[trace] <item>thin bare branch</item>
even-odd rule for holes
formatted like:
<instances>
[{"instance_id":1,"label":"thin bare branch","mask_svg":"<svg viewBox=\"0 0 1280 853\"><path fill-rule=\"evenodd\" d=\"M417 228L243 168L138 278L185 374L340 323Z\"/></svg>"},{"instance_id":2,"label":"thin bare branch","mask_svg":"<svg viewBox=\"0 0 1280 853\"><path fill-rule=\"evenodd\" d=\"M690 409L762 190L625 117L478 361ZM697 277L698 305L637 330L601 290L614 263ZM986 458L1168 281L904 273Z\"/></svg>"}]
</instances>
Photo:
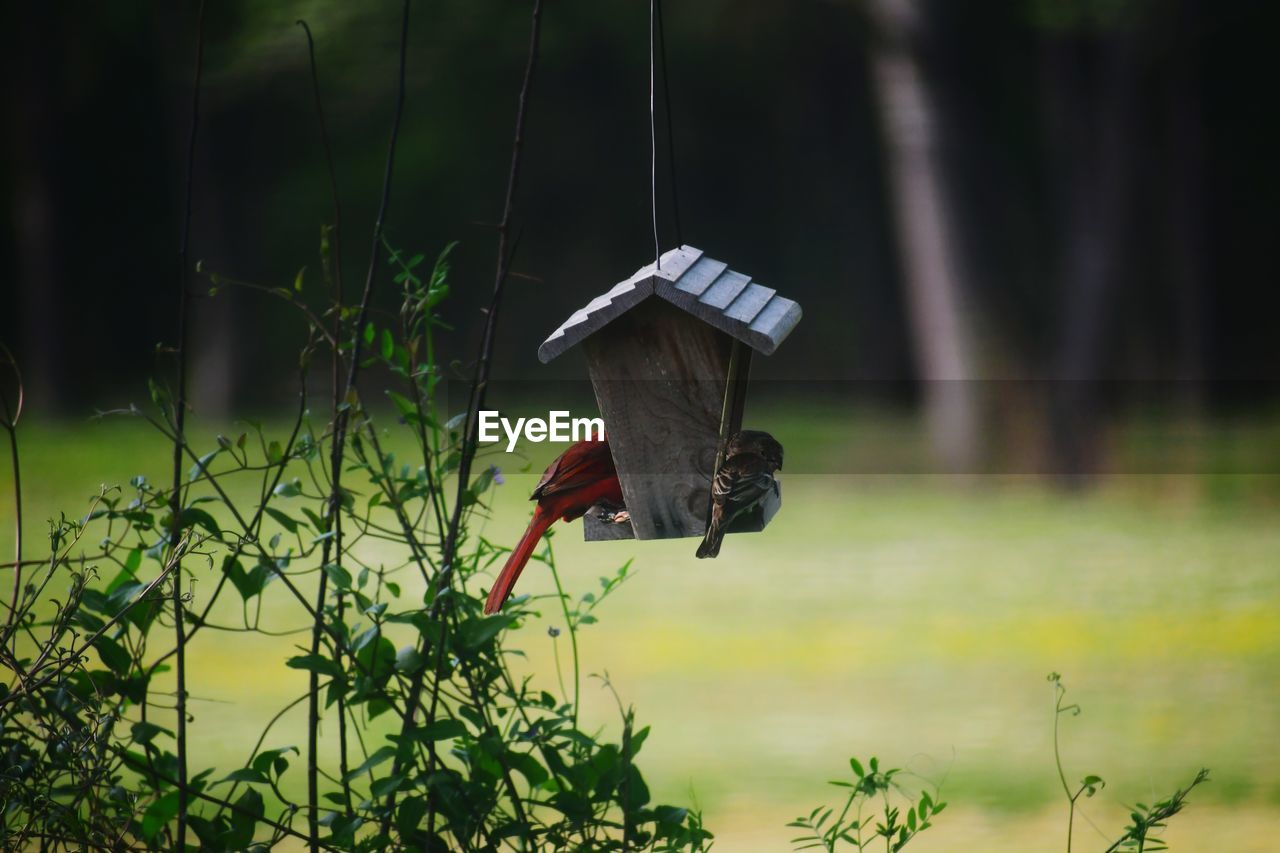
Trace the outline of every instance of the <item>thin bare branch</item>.
<instances>
[{"instance_id":1,"label":"thin bare branch","mask_svg":"<svg viewBox=\"0 0 1280 853\"><path fill-rule=\"evenodd\" d=\"M499 312L511 262L508 240L521 163L528 99L537 63L541 23L541 0L533 0L528 53L518 103L511 159L501 221L499 225L494 284L470 393L457 478L457 491L442 551L440 571L436 580L430 615L440 623L434 655L429 655L425 637L419 641L423 661L413 671L407 706L409 713L401 730L402 738L409 733L429 666L437 676L433 678L426 719L427 725L434 719L438 709L440 686L440 663L445 644L448 620L440 617L451 583L473 460L477 444L479 410L483 407L495 342ZM393 792L387 796L387 805L382 824L382 832L387 831L397 796ZM436 814L435 798L429 797L427 834L433 834ZM519 820L523 821L521 799L512 789L513 806ZM433 749L428 775L434 771L435 753Z\"/></svg>"},{"instance_id":2,"label":"thin bare branch","mask_svg":"<svg viewBox=\"0 0 1280 853\"><path fill-rule=\"evenodd\" d=\"M182 523L182 459L185 442L185 419L187 404L187 346L189 253L193 198L193 179L203 67L205 6L204 0L200 0L198 11L189 134L187 149L183 217L179 256L177 341L176 346L177 392L174 406L173 491L170 504L171 522L169 545L175 577L172 599L176 645L176 750L179 799L175 842L178 849L185 849L188 801L187 775L185 630L181 588L182 584L181 551L177 545Z\"/></svg>"},{"instance_id":3,"label":"thin bare branch","mask_svg":"<svg viewBox=\"0 0 1280 853\"><path fill-rule=\"evenodd\" d=\"M332 560L340 565L342 558L340 517L342 498L341 475L350 418L357 401L356 390L361 361L362 332L366 322L382 249L382 236L390 199L397 145L404 107L408 36L411 0L402 0L399 63L395 105L384 171L381 198L373 229L368 268L354 327L345 391L339 399L337 378L340 356L335 345L334 362L334 426L331 451L330 477L332 486L329 501L328 516L335 535L324 541L322 566L327 566ZM310 696L308 708L308 814L310 847L314 851L319 850L318 738L319 716L319 692L318 673L312 671L310 678ZM318 583L311 654L319 654L324 618L324 604L327 593L327 572L321 571ZM336 178L321 111L321 130L330 171L331 184L336 212L338 207ZM321 104L312 51L312 71L318 111ZM342 296L339 285L334 322L340 324ZM335 326L335 337L341 339L340 326ZM310 32L303 23L310 44ZM340 283L340 272L334 277Z\"/></svg>"},{"instance_id":4,"label":"thin bare branch","mask_svg":"<svg viewBox=\"0 0 1280 853\"><path fill-rule=\"evenodd\" d=\"M24 387L20 369L14 354L1 342L0 349L14 374L16 382L16 403L11 407L7 396L0 391L0 404L3 408L4 419L0 423L8 433L13 481L15 517L14 572L10 607L5 626L5 633L9 636L18 608L22 586L23 546L23 496L20 457L17 428L22 412L24 397Z\"/></svg>"}]
</instances>

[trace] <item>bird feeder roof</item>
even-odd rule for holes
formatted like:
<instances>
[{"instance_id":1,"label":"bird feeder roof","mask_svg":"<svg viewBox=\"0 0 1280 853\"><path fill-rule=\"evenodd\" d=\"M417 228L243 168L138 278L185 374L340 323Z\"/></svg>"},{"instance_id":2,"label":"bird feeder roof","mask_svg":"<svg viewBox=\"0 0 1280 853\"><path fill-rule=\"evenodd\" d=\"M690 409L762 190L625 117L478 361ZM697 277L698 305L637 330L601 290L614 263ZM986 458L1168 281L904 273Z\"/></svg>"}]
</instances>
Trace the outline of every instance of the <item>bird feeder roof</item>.
<instances>
[{"instance_id":1,"label":"bird feeder roof","mask_svg":"<svg viewBox=\"0 0 1280 853\"><path fill-rule=\"evenodd\" d=\"M765 355L772 354L800 320L802 310L797 303L780 295L773 289L753 282L749 276L729 269L726 263L711 258L696 248L685 245L662 254L659 264L650 263L577 311L543 342L538 351L539 359L547 363L649 297L658 296Z\"/></svg>"}]
</instances>

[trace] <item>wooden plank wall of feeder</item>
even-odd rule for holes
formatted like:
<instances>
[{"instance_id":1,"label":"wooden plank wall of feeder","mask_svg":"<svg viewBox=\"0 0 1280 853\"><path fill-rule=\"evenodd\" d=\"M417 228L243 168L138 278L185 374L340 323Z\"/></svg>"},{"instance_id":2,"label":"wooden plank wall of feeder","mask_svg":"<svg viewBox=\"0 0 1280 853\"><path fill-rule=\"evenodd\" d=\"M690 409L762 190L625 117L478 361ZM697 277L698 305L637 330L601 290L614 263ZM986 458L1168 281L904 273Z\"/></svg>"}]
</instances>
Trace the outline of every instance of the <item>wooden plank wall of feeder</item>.
<instances>
[{"instance_id":1,"label":"wooden plank wall of feeder","mask_svg":"<svg viewBox=\"0 0 1280 853\"><path fill-rule=\"evenodd\" d=\"M611 322L606 332L589 336L584 342L590 375L600 411L607 427L635 537L639 539L694 537L704 534L711 475L718 446L731 341L727 335L665 301L651 298Z\"/></svg>"}]
</instances>

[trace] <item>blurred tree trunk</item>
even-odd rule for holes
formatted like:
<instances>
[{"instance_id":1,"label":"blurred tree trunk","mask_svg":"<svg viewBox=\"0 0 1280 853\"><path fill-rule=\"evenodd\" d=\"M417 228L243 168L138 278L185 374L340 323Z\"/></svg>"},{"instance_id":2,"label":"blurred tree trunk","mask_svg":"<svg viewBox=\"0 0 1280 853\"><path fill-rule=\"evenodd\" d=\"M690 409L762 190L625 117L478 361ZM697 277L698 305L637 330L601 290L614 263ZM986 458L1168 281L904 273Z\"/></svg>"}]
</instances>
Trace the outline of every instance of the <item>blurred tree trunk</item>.
<instances>
[{"instance_id":1,"label":"blurred tree trunk","mask_svg":"<svg viewBox=\"0 0 1280 853\"><path fill-rule=\"evenodd\" d=\"M956 243L957 233L947 202L940 142L939 118L915 47L921 34L922 5L914 0L867 0L876 31L871 58L873 87L882 121L886 157L914 350L923 383L927 425L932 446L943 465L952 472L972 471L980 455L973 342L965 313Z\"/></svg>"},{"instance_id":2,"label":"blurred tree trunk","mask_svg":"<svg viewBox=\"0 0 1280 853\"><path fill-rule=\"evenodd\" d=\"M193 301L191 313L191 338L192 360L190 381L192 406L202 416L225 420L231 416L238 391L240 339L236 306L243 307L243 294L235 292L235 288L222 288L214 298L200 298ZM197 155L193 186L196 200L200 207L198 222L200 229L193 236L194 257L224 259L230 256L226 236L225 201L219 189L210 151L212 144L209 121L203 139L197 141ZM209 282L204 276L192 273L190 285L193 293L206 293Z\"/></svg>"},{"instance_id":3,"label":"blurred tree trunk","mask_svg":"<svg viewBox=\"0 0 1280 853\"><path fill-rule=\"evenodd\" d=\"M60 332L59 311L75 312L74 306L64 305L61 253L74 247L59 246L58 209L58 106L63 56L54 48L66 42L58 32L60 21L54 4L20 4L13 10L17 25L10 34L10 92L13 99L10 117L22 117L9 123L14 178L12 218L15 234L17 312L20 319L15 350L21 354L28 403L36 410L55 410L66 403L61 394L63 352L69 349Z\"/></svg>"},{"instance_id":4,"label":"blurred tree trunk","mask_svg":"<svg viewBox=\"0 0 1280 853\"><path fill-rule=\"evenodd\" d=\"M240 344L236 308L241 301L234 288L222 288L215 298L204 298L210 283L206 276L190 273L189 290L194 295L189 314L189 398L194 412L212 419L229 419L236 399ZM223 106L208 90L202 100L194 164L193 183L192 264L199 262L210 271L233 275L239 271L227 261L230 241L224 186L230 182L219 179L234 172L235 164L218 163L222 151L239 152L240 141L219 139ZM192 39L195 32L191 9L165 3L155 9L151 34L155 55L163 58L163 66L171 71L167 115L168 149L175 154L169 165L173 178L170 184L172 210L181 212L185 154L188 142L191 91ZM172 248L175 254L180 241L175 227Z\"/></svg>"},{"instance_id":5,"label":"blurred tree trunk","mask_svg":"<svg viewBox=\"0 0 1280 853\"><path fill-rule=\"evenodd\" d=\"M1202 25L1199 0L1181 0L1176 18L1173 48L1175 57L1167 77L1166 136L1172 144L1166 170L1168 193L1167 214L1168 272L1174 296L1175 314L1176 375L1184 417L1198 418L1203 401L1205 370L1205 282L1208 263L1206 240L1206 188L1204 124L1200 83L1202 74L1198 41Z\"/></svg>"},{"instance_id":6,"label":"blurred tree trunk","mask_svg":"<svg viewBox=\"0 0 1280 853\"><path fill-rule=\"evenodd\" d=\"M1053 471L1069 485L1081 485L1097 472L1100 462L1102 387L1108 328L1114 295L1122 283L1133 193L1133 162L1137 117L1135 33L1123 27L1088 36L1078 33L1047 35L1043 53L1048 159L1051 186L1058 214L1056 230L1060 241L1058 268L1060 329L1050 373L1050 437Z\"/></svg>"}]
</instances>

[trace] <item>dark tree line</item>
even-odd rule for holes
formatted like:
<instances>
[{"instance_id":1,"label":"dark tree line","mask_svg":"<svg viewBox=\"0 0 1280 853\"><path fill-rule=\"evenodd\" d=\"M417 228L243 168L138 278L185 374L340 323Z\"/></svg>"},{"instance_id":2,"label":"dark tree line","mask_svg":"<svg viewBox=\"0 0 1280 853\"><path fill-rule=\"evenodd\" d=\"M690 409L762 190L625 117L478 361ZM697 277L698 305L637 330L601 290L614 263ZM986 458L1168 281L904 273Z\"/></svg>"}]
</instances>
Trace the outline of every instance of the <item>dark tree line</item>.
<instances>
[{"instance_id":1,"label":"dark tree line","mask_svg":"<svg viewBox=\"0 0 1280 853\"><path fill-rule=\"evenodd\" d=\"M805 305L805 334L757 368L756 377L828 380L821 393L923 400L937 421L941 452L956 467L982 455L989 424L1030 397L1062 468L1085 471L1095 463L1095 424L1120 402L1145 395L1190 411L1264 402L1272 379L1280 346L1270 329L1280 296L1268 284L1280 186L1267 40L1280 14L1272 4L1085 0L956 4L930 0L867 0L861 3L702 3L665 9L683 239L735 262ZM174 38L192 13L169 5L78 8L18 3L4 13L7 49L2 334L25 364L36 405L75 413L128 398L154 364L157 331L174 308L169 290L180 157L181 51ZM537 367L532 350L566 314L649 257L647 8L570 2L547 27L543 84L528 139L526 228L519 238L509 327L494 356L497 379L578 374L578 366ZM294 281L293 258L314 257L328 189L311 126L306 54L290 8L234 3L210 29L208 102L196 178L200 191L192 248L204 268L277 286ZM455 238L458 277L482 280L493 223L485 204L503 181L511 82L520 72L522 14L504 3L447 1L428 7L414 27L413 109L406 115L396 243L431 253ZM370 115L383 114L395 33L382 9L335 3L309 8L331 92L335 153L347 187L376 185ZM197 304L193 398L208 411L281 401L289 377L262 377L260 355L296 343L273 335L283 314L232 291ZM444 345L465 353L480 329L480 302L461 297L462 324ZM353 217L370 216L376 199L354 191L345 201ZM663 242L674 243L669 193L661 190ZM1014 377L1032 383L930 382Z\"/></svg>"}]
</instances>

